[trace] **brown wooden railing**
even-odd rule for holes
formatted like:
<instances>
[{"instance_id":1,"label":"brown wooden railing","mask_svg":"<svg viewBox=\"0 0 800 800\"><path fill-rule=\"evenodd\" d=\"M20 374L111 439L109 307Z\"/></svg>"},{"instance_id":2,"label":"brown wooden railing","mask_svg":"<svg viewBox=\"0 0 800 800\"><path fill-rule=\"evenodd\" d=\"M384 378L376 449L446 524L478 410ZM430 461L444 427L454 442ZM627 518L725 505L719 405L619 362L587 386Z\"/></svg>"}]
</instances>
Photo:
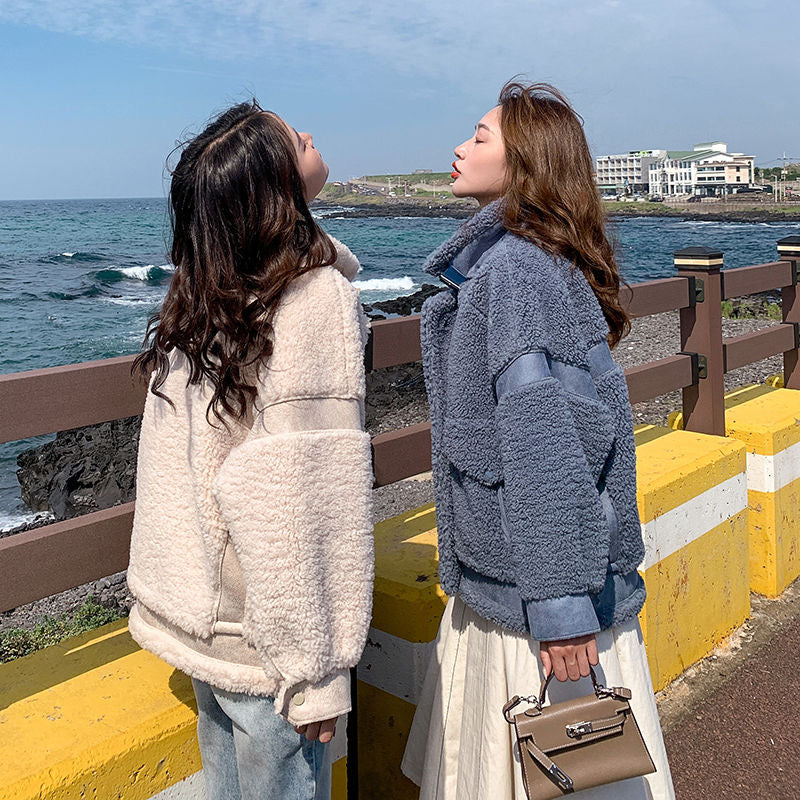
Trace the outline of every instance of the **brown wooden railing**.
<instances>
[{"instance_id":1,"label":"brown wooden railing","mask_svg":"<svg viewBox=\"0 0 800 800\"><path fill-rule=\"evenodd\" d=\"M799 390L800 302L797 291L800 238L794 235L778 242L780 261L722 271L722 254L705 248L689 248L674 254L679 276L635 284L620 299L634 318L679 309L681 351L674 355L625 370L631 404L682 389L685 429L724 436L724 373L775 354L784 353L784 386ZM7 610L127 568L134 503L129 503L0 539L0 611ZM130 377L131 356L0 376L0 443L141 414L146 387ZM376 487L430 470L430 424L422 423L375 436L372 441ZM420 361L419 315L373 322L366 354L367 370ZM782 323L761 331L727 339L722 339L721 300L780 287L782 291Z\"/></svg>"}]
</instances>

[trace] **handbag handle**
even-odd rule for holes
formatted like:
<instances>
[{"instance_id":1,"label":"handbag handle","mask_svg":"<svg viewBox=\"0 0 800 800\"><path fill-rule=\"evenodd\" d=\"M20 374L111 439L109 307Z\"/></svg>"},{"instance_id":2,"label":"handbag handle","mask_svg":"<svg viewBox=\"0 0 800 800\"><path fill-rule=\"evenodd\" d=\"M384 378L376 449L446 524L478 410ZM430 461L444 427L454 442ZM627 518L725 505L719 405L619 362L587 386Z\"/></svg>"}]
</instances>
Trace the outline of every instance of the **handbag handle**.
<instances>
[{"instance_id":1,"label":"handbag handle","mask_svg":"<svg viewBox=\"0 0 800 800\"><path fill-rule=\"evenodd\" d=\"M550 682L554 675L554 670L551 670L542 684L541 687L538 699L538 706L541 710L544 702L546 692ZM592 680L595 693L599 698L608 691L605 686L604 686L598 682L593 666L590 665L590 675Z\"/></svg>"},{"instance_id":2,"label":"handbag handle","mask_svg":"<svg viewBox=\"0 0 800 800\"><path fill-rule=\"evenodd\" d=\"M520 696L516 695L509 700L503 708L504 717L511 725L514 721L510 712L522 702L528 702L534 704L540 712L543 707L546 691L555 672L551 671L542 683L538 698L534 696ZM599 699L605 697L628 700L632 699L632 693L630 689L623 687L607 687L598 682L594 668L590 664L590 675L592 679L595 694Z\"/></svg>"}]
</instances>

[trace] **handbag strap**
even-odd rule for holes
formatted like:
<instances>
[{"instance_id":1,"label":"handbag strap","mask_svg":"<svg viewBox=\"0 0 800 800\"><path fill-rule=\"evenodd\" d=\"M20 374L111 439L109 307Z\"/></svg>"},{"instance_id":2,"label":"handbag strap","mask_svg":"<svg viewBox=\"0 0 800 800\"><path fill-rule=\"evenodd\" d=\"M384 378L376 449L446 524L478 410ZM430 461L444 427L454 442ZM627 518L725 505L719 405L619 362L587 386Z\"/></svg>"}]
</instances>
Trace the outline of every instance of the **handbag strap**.
<instances>
[{"instance_id":1,"label":"handbag strap","mask_svg":"<svg viewBox=\"0 0 800 800\"><path fill-rule=\"evenodd\" d=\"M557 785L563 790L568 792L573 790L574 783L571 777L558 767L552 759L537 746L531 737L528 736L523 738L519 738L520 746L525 746L530 755L534 758Z\"/></svg>"}]
</instances>

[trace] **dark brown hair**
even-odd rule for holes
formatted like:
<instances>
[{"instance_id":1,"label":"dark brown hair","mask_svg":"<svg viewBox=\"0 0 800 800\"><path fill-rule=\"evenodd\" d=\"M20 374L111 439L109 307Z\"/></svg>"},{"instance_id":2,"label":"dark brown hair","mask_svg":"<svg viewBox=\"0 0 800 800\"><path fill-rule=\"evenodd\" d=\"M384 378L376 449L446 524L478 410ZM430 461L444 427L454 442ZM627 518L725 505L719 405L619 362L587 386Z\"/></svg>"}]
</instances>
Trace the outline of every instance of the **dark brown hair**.
<instances>
[{"instance_id":1,"label":"dark brown hair","mask_svg":"<svg viewBox=\"0 0 800 800\"><path fill-rule=\"evenodd\" d=\"M171 260L176 269L160 310L149 321L142 351L132 366L146 378L155 370L151 391L174 405L160 390L170 370L168 354L177 347L190 361L189 385L208 378L214 391L206 412L226 424L225 415L241 421L258 395L254 383L273 350L271 319L285 289L295 277L313 268L333 263L336 249L315 222L306 204L294 144L282 120L253 101L234 106L215 118L204 131L186 143L172 175L169 204L172 235Z\"/></svg>"},{"instance_id":2,"label":"dark brown hair","mask_svg":"<svg viewBox=\"0 0 800 800\"><path fill-rule=\"evenodd\" d=\"M593 163L582 125L583 121L560 92L550 84L509 81L502 89L499 97L502 135L505 147L508 172L504 224L507 229L534 242L552 255L563 257L582 270L597 297L609 327L608 344L613 347L630 331L630 318L619 302L620 283L628 284L620 278L613 250L605 231L605 217L593 175Z\"/></svg>"}]
</instances>

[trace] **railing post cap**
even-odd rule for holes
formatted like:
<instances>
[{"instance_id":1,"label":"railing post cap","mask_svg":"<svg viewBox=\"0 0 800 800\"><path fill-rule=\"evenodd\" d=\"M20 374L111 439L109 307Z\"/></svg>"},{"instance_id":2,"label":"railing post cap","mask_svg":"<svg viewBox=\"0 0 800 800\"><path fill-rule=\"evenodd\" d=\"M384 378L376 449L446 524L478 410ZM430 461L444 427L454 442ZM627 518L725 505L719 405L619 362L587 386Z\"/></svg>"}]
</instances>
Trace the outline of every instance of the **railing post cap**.
<instances>
[{"instance_id":1,"label":"railing post cap","mask_svg":"<svg viewBox=\"0 0 800 800\"><path fill-rule=\"evenodd\" d=\"M675 251L674 256L674 263L676 267L687 269L709 270L717 267L721 267L723 263L723 254L721 251L702 246L694 246Z\"/></svg>"},{"instance_id":2,"label":"railing post cap","mask_svg":"<svg viewBox=\"0 0 800 800\"><path fill-rule=\"evenodd\" d=\"M800 235L791 235L778 240L777 245L778 253L781 255L794 256L800 256Z\"/></svg>"}]
</instances>

